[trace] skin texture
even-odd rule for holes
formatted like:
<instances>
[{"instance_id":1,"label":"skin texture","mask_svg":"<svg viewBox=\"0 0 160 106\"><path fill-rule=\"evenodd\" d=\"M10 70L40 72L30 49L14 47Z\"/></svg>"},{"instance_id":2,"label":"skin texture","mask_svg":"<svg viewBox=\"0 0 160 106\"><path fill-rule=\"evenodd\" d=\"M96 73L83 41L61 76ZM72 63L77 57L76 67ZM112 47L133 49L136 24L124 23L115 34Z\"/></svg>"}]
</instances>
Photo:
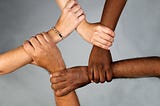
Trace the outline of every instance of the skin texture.
<instances>
[{"instance_id":1,"label":"skin texture","mask_svg":"<svg viewBox=\"0 0 160 106\"><path fill-rule=\"evenodd\" d=\"M0 54L0 75L6 74L12 72L21 67L32 62L32 58L24 51L23 46L21 46L19 47L2 54ZM74 11L76 11L72 9L68 9L68 7L80 6L73 0L70 0L66 6L62 11L62 13L58 20L56 25L55 26L58 30L63 29L65 27L67 28L61 32L64 38L65 37L69 35L65 35L71 33L80 23L85 17L80 11L82 11L81 9L76 12L80 13L82 14L77 15L77 13L74 14ZM62 39L58 36L57 32L56 34L52 29L48 31L47 30L48 36L50 36L53 42L57 43L61 41ZM21 58L16 58L19 57ZM69 26L71 27L68 27Z\"/></svg>"},{"instance_id":2,"label":"skin texture","mask_svg":"<svg viewBox=\"0 0 160 106\"><path fill-rule=\"evenodd\" d=\"M100 23L90 23L86 21L88 20L84 19L83 20L78 26L77 25L76 31L80 34L83 39L92 44L102 48L104 49L108 49L112 44L114 40L113 40L115 35L113 31L108 27L107 27L104 25ZM67 1L70 1L68 0L56 0L57 3L61 10L63 9ZM77 9L79 9L78 7Z\"/></svg>"},{"instance_id":3,"label":"skin texture","mask_svg":"<svg viewBox=\"0 0 160 106\"><path fill-rule=\"evenodd\" d=\"M90 83L90 81L88 75L87 67L81 66L76 66L78 67L73 67L68 69L64 71L61 71L53 73L51 79L50 78L52 85L52 87L55 91L57 96L63 96L76 89L84 86Z\"/></svg>"},{"instance_id":4,"label":"skin texture","mask_svg":"<svg viewBox=\"0 0 160 106\"><path fill-rule=\"evenodd\" d=\"M85 17L84 13L79 4L74 0L70 0L68 5L65 5L65 9L63 9L62 14L57 22L56 26L55 26L58 31L63 33L60 34L62 34L64 38L70 34L73 30L74 29L76 28ZM72 21L74 22L71 22Z\"/></svg>"},{"instance_id":5,"label":"skin texture","mask_svg":"<svg viewBox=\"0 0 160 106\"><path fill-rule=\"evenodd\" d=\"M35 37L31 37L30 41L26 41L24 44L25 49L30 48L30 49L25 52L23 46L21 46L15 49L9 51L0 55L0 75L3 75L11 72L31 62L35 64L43 67L47 69L51 73L55 72L53 71L58 71L63 70L65 69L65 65L60 53L58 49L53 42L57 43L62 40L61 39L52 29L47 32L47 33L39 34ZM68 35L65 35L71 33L83 19L85 17L82 12L78 12L83 10L80 10L82 9L76 11L72 9L73 7L78 5L74 0L70 0L66 5L63 10L61 15L55 27L59 30L65 27L67 27L66 30L61 32L64 36L65 37ZM59 97L55 96L57 106L79 106L79 102L76 94L74 91L63 97ZM31 57L28 55L31 55L30 52L28 53L27 51L32 51L32 53L33 53ZM72 100L72 102L67 102L70 100ZM68 7L71 7L71 9L68 9ZM33 59L35 60L37 61L33 61ZM69 25L70 27L67 26ZM48 63L45 62L47 61ZM51 64L49 63L52 62ZM73 20L74 18L74 22ZM53 53L54 51L54 55Z\"/></svg>"},{"instance_id":6,"label":"skin texture","mask_svg":"<svg viewBox=\"0 0 160 106\"><path fill-rule=\"evenodd\" d=\"M55 44L51 39L46 33L43 33L31 38L30 40L25 42L24 44L24 48L28 55L31 56L34 61L34 65L35 64L48 70L50 74L56 71L62 71L66 69L66 67L61 55L60 51L59 50ZM55 95L56 105L59 106L79 106L79 102L76 93L73 91L68 94L62 97L59 97ZM72 102L68 102L68 101L72 99Z\"/></svg>"},{"instance_id":7,"label":"skin texture","mask_svg":"<svg viewBox=\"0 0 160 106\"><path fill-rule=\"evenodd\" d=\"M160 65L159 67L160 62L160 58L158 57L142 57L144 58L139 58L123 60L115 62L111 65L113 72L113 79L122 78L133 78L150 77L160 77ZM67 69L65 72L57 72L53 73L51 80L53 90L54 88L55 90L57 95L59 96L63 96L74 90L78 88L86 85L90 83L91 83L88 74L88 67L86 66L78 66L80 67L75 67Z\"/></svg>"},{"instance_id":8,"label":"skin texture","mask_svg":"<svg viewBox=\"0 0 160 106\"><path fill-rule=\"evenodd\" d=\"M89 59L88 69L89 73L89 77L91 81L98 83L99 82L104 83L102 82L108 81L108 82L112 80L112 70L111 66L112 62L112 58L111 55L110 50L106 50L98 47L97 46L93 46ZM101 24L102 24L114 30L116 26L121 13L126 3L126 0L106 0L106 1L103 12L101 20Z\"/></svg>"}]
</instances>

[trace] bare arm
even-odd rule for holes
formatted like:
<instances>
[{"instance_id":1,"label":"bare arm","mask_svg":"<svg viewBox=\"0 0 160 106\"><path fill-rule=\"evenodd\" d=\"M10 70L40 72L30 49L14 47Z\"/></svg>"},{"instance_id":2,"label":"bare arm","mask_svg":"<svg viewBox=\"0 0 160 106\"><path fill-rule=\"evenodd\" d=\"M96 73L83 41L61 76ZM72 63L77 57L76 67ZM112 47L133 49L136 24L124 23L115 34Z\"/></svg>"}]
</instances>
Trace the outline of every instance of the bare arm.
<instances>
[{"instance_id":1,"label":"bare arm","mask_svg":"<svg viewBox=\"0 0 160 106\"><path fill-rule=\"evenodd\" d=\"M48 70L50 74L56 71L62 71L66 69L66 67L61 55L61 54L58 48L55 44L47 34L48 33L43 33L31 38L29 44L29 41L26 41L24 44L24 48L27 53L32 57L35 63L35 64ZM74 91L63 97L59 97L55 95L56 102L57 106L79 106L79 102L76 94ZM71 101L73 102L68 102Z\"/></svg>"},{"instance_id":2,"label":"bare arm","mask_svg":"<svg viewBox=\"0 0 160 106\"><path fill-rule=\"evenodd\" d=\"M21 47L16 48L5 53L0 54L0 75L7 74L12 72L19 68L32 62L32 58L26 54L26 53L23 48L23 46L19 46ZM56 37L58 37L55 33L55 32L51 30L47 32L51 35L50 36L54 34L54 36L52 36L52 37L55 42L59 42L58 41L59 38Z\"/></svg>"},{"instance_id":3,"label":"bare arm","mask_svg":"<svg viewBox=\"0 0 160 106\"><path fill-rule=\"evenodd\" d=\"M64 96L60 97L55 94L56 92L54 94L55 96L56 106L80 106L78 98L75 91L73 91L68 94ZM52 68L51 67L51 71L50 69L51 73L55 72L55 70L52 70L56 68L56 71L60 71L63 69L61 68L66 69L66 67L64 63L64 61L62 61L61 64L58 64Z\"/></svg>"},{"instance_id":4,"label":"bare arm","mask_svg":"<svg viewBox=\"0 0 160 106\"><path fill-rule=\"evenodd\" d=\"M160 61L160 57L144 57L142 58L138 58L122 60L121 61L113 62L112 67L111 65L113 72L113 79L122 78L134 78L151 77L160 77L160 65L159 67ZM89 79L88 72L88 67L86 66L77 66L79 67L75 67L67 69L68 70L64 72L57 72L53 73L53 76L51 80L52 84L52 87L56 90L56 94L59 96L62 96L67 94L71 91L91 83Z\"/></svg>"},{"instance_id":5,"label":"bare arm","mask_svg":"<svg viewBox=\"0 0 160 106\"><path fill-rule=\"evenodd\" d=\"M89 72L90 80L94 80L92 81L99 83L97 82L102 82L102 84L105 80L110 81L111 81L112 77L112 72L111 67L112 59L111 55L110 50L105 50L100 48L96 46L93 46L90 56L89 61ZM106 0L106 1L103 12L101 20L101 24L102 24L114 30L116 26L121 13L125 5L126 1L127 0Z\"/></svg>"},{"instance_id":6,"label":"bare arm","mask_svg":"<svg viewBox=\"0 0 160 106\"><path fill-rule=\"evenodd\" d=\"M32 58L25 53L25 52L21 45L20 47L14 49L2 54L0 54L0 75L6 74L12 72L17 69L27 64L32 62ZM80 13L78 12L82 10L77 10L74 14L75 10L74 9L70 9L70 10L67 8L78 6L78 4L75 5L75 2L72 0L69 2L63 10L61 15L55 26L61 33L63 36L63 38L67 37L79 24L84 18L84 15L82 15L83 13L78 14ZM50 36L53 41L53 42L57 43L62 40L60 36L51 29L47 32L49 36ZM69 26L71 27L68 27Z\"/></svg>"},{"instance_id":7,"label":"bare arm","mask_svg":"<svg viewBox=\"0 0 160 106\"><path fill-rule=\"evenodd\" d=\"M84 20L77 26L76 31L80 34L83 39L92 44L104 49L107 49L112 45L115 33L114 35L114 33L111 29L105 26L100 23L91 23L87 22L86 18L84 18ZM56 0L56 1L58 5L61 10L64 8L66 2L70 0ZM77 9L81 8L79 7L80 8L75 8ZM74 0L76 1L78 0Z\"/></svg>"},{"instance_id":8,"label":"bare arm","mask_svg":"<svg viewBox=\"0 0 160 106\"><path fill-rule=\"evenodd\" d=\"M160 57L142 57L144 58L140 58L128 59L115 62L112 64L113 72L113 78L129 78L146 77L160 77L160 65L159 67L160 61Z\"/></svg>"}]
</instances>

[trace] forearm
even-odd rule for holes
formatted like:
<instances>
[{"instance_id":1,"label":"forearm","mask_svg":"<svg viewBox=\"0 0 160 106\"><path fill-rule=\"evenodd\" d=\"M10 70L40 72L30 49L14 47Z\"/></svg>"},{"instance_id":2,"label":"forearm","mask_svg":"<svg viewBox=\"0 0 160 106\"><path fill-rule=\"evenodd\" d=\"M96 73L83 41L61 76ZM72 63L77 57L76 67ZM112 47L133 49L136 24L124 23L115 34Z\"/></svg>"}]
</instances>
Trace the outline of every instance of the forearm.
<instances>
[{"instance_id":1,"label":"forearm","mask_svg":"<svg viewBox=\"0 0 160 106\"><path fill-rule=\"evenodd\" d=\"M69 0L56 0L56 2L60 9L63 10L63 8L64 8L66 4Z\"/></svg>"},{"instance_id":2,"label":"forearm","mask_svg":"<svg viewBox=\"0 0 160 106\"><path fill-rule=\"evenodd\" d=\"M54 94L55 95L56 105L57 106L80 106L78 99L78 98L75 91L73 91L68 94L64 96L60 97L59 97Z\"/></svg>"},{"instance_id":3,"label":"forearm","mask_svg":"<svg viewBox=\"0 0 160 106\"><path fill-rule=\"evenodd\" d=\"M56 105L57 106L80 106L78 98L75 91L72 91L72 92L64 96L60 97L59 97L54 94L55 95ZM55 64L53 68L50 68L49 72L50 71L52 73L56 71L61 71L66 69L64 68L66 68L63 60L60 60L56 66Z\"/></svg>"},{"instance_id":4,"label":"forearm","mask_svg":"<svg viewBox=\"0 0 160 106\"><path fill-rule=\"evenodd\" d=\"M160 77L160 57L141 57L143 58L138 58L122 60L118 61L112 63L111 66L113 73L113 79L120 78L133 78L150 77ZM88 77L89 77L88 73L88 69L87 66L80 66L81 70L85 70L86 71L85 76ZM87 81L86 79L86 82L90 82L89 80Z\"/></svg>"},{"instance_id":5,"label":"forearm","mask_svg":"<svg viewBox=\"0 0 160 106\"><path fill-rule=\"evenodd\" d=\"M32 61L31 57L28 56L24 50L22 46L19 47L14 49L0 55L0 75L6 74L11 72L31 62Z\"/></svg>"},{"instance_id":6,"label":"forearm","mask_svg":"<svg viewBox=\"0 0 160 106\"><path fill-rule=\"evenodd\" d=\"M114 30L116 26L121 13L125 5L126 1L127 0L106 0L106 1L103 12L101 20L101 24L102 24L112 29L113 30ZM107 81L111 81L112 77L112 72L111 67L112 59L111 55L110 50L106 50L98 47L97 46L93 46L91 53L91 57L95 58L93 57L95 57L94 53L101 53L101 55L106 57L105 59L105 63L103 62L101 63L105 64L104 66L107 73L106 78ZM103 61L102 59L101 61Z\"/></svg>"},{"instance_id":7,"label":"forearm","mask_svg":"<svg viewBox=\"0 0 160 106\"><path fill-rule=\"evenodd\" d=\"M116 26L122 11L123 11L123 9L127 1L128 0L117 0L119 1L115 0L106 0L106 2L104 6L103 12L101 20L101 24L102 24L112 29L113 30L115 30Z\"/></svg>"},{"instance_id":8,"label":"forearm","mask_svg":"<svg viewBox=\"0 0 160 106\"><path fill-rule=\"evenodd\" d=\"M143 77L160 77L160 58L158 57L146 57L142 58L138 58L125 60L115 62L112 64L113 74L113 78L128 78Z\"/></svg>"},{"instance_id":9,"label":"forearm","mask_svg":"<svg viewBox=\"0 0 160 106\"><path fill-rule=\"evenodd\" d=\"M0 75L1 75L5 74L10 73L23 66L32 62L32 58L24 51L23 46L19 46L21 47L18 47L7 52L0 54ZM50 30L48 31L49 37L50 35L53 40L53 42L59 43L58 42L62 39L52 30Z\"/></svg>"}]
</instances>

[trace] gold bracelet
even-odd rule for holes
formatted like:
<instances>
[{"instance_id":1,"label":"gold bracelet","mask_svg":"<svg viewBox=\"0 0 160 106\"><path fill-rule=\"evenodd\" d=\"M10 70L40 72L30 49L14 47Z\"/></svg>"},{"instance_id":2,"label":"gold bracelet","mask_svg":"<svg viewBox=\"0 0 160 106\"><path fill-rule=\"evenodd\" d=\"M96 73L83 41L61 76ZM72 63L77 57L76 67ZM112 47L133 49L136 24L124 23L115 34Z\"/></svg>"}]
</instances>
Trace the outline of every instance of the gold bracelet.
<instances>
[{"instance_id":1,"label":"gold bracelet","mask_svg":"<svg viewBox=\"0 0 160 106\"><path fill-rule=\"evenodd\" d=\"M57 33L62 40L63 40L63 37L61 33L54 27L50 28L56 33Z\"/></svg>"}]
</instances>

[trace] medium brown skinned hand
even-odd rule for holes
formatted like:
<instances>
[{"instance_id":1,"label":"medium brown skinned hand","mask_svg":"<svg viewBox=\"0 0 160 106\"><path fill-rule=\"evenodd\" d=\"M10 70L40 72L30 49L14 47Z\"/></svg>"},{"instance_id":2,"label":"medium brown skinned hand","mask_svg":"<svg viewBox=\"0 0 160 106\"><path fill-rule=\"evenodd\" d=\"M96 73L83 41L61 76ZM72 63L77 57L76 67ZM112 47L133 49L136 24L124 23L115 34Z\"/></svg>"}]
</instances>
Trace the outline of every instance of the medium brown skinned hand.
<instances>
[{"instance_id":1,"label":"medium brown skinned hand","mask_svg":"<svg viewBox=\"0 0 160 106\"><path fill-rule=\"evenodd\" d=\"M51 79L50 80L52 84L52 89L56 90L55 91L55 94L58 96L63 96L80 87L82 87L90 83L90 81L88 77L88 74L87 67L83 67L79 66L77 67L75 67L67 69L67 71L54 72L52 75Z\"/></svg>"}]
</instances>

